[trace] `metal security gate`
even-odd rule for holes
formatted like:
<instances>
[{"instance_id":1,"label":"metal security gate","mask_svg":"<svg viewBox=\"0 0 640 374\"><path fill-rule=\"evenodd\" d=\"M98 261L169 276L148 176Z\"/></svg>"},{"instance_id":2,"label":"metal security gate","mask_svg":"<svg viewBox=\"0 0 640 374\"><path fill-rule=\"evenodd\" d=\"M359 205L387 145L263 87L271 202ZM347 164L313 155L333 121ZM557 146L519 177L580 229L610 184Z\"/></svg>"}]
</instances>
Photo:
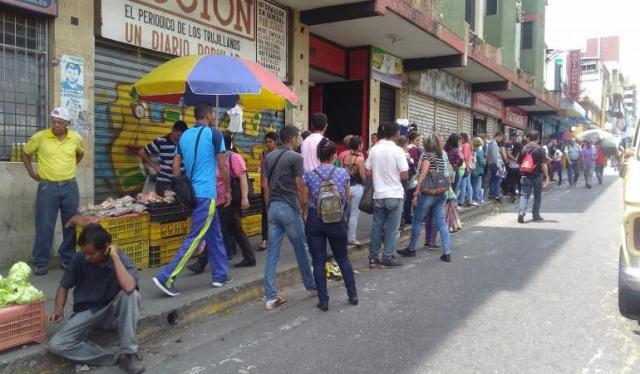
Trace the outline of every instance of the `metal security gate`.
<instances>
[{"instance_id":1,"label":"metal security gate","mask_svg":"<svg viewBox=\"0 0 640 374\"><path fill-rule=\"evenodd\" d=\"M473 115L471 111L467 109L462 109L463 113L463 115L462 132L463 132L467 133L470 137L472 136L473 128Z\"/></svg>"},{"instance_id":2,"label":"metal security gate","mask_svg":"<svg viewBox=\"0 0 640 374\"><path fill-rule=\"evenodd\" d=\"M435 122L435 102L433 98L410 91L408 99L408 122L417 124L419 132L424 135L430 134L434 132Z\"/></svg>"},{"instance_id":3,"label":"metal security gate","mask_svg":"<svg viewBox=\"0 0 640 374\"><path fill-rule=\"evenodd\" d=\"M435 116L435 123L437 132L443 134L446 138L452 133L458 133L458 109L454 106L440 101L436 101Z\"/></svg>"},{"instance_id":4,"label":"metal security gate","mask_svg":"<svg viewBox=\"0 0 640 374\"><path fill-rule=\"evenodd\" d=\"M96 201L101 201L110 196L115 197L140 192L144 186L145 176L138 154L139 149L157 137L168 134L174 122L182 118L190 127L194 124L193 108L182 108L164 104L142 103L145 109L145 115L138 119L134 114L130 91L132 83L154 68L173 57L106 41L100 39L96 41L95 72L95 155L94 192ZM262 110L245 108L243 115L243 133L233 135L234 146L245 159L249 173L256 173L259 167L259 160L265 133L279 130L284 124L284 110ZM225 109L220 108L217 115L221 120L224 116ZM246 214L253 213L254 208L253 203L251 211ZM220 127L225 129L226 122Z\"/></svg>"},{"instance_id":5,"label":"metal security gate","mask_svg":"<svg viewBox=\"0 0 640 374\"><path fill-rule=\"evenodd\" d=\"M486 130L486 134L487 138L493 138L495 134L496 131L498 131L498 126L497 119L491 117L487 117Z\"/></svg>"},{"instance_id":6,"label":"metal security gate","mask_svg":"<svg viewBox=\"0 0 640 374\"><path fill-rule=\"evenodd\" d=\"M395 117L396 97L396 88L382 84L381 83L380 90L379 119L380 126L381 125L393 123L396 119Z\"/></svg>"}]
</instances>

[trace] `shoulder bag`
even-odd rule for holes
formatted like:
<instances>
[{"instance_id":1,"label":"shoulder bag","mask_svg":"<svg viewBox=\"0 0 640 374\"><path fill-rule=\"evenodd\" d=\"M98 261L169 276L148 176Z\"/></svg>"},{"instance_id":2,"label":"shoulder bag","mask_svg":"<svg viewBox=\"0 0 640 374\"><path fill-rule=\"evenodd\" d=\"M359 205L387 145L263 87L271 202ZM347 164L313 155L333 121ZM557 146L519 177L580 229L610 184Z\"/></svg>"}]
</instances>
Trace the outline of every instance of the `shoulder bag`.
<instances>
[{"instance_id":1,"label":"shoulder bag","mask_svg":"<svg viewBox=\"0 0 640 374\"><path fill-rule=\"evenodd\" d=\"M437 169L428 171L423 183L421 190L423 195L428 195L432 196L439 195L447 191L451 185L450 178L446 175L444 170L438 170Z\"/></svg>"}]
</instances>

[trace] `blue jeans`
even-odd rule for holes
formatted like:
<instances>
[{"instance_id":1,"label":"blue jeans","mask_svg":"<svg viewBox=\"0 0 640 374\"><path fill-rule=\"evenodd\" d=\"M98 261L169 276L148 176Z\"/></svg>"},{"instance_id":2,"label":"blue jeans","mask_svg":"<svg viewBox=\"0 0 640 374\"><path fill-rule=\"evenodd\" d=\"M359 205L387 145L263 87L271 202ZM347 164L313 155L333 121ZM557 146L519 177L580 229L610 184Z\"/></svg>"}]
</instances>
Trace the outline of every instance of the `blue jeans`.
<instances>
[{"instance_id":1,"label":"blue jeans","mask_svg":"<svg viewBox=\"0 0 640 374\"><path fill-rule=\"evenodd\" d=\"M490 198L495 198L499 197L499 193L501 181L502 181L502 177L498 176L497 173L499 169L496 164L490 164L489 170L490 170L489 188L489 192Z\"/></svg>"},{"instance_id":2,"label":"blue jeans","mask_svg":"<svg viewBox=\"0 0 640 374\"><path fill-rule=\"evenodd\" d=\"M374 207L370 249L369 250L369 258L377 258L379 254L384 236L384 246L383 259L391 259L397 246L399 234L399 229L404 199L400 198L389 198L387 199L374 199ZM416 221L414 218L414 222L423 222L421 221Z\"/></svg>"},{"instance_id":3,"label":"blue jeans","mask_svg":"<svg viewBox=\"0 0 640 374\"><path fill-rule=\"evenodd\" d=\"M532 214L534 219L540 218L540 212L542 193L543 178L544 178L542 174L537 174L539 175L531 177L527 176L523 176L521 180L522 190L520 200L519 215L525 215L529 199L532 192L533 192L534 200L532 210Z\"/></svg>"},{"instance_id":4,"label":"blue jeans","mask_svg":"<svg viewBox=\"0 0 640 374\"><path fill-rule=\"evenodd\" d=\"M284 236L286 234L293 248L297 261L300 274L304 285L307 290L313 290L316 288L311 268L302 215L291 208L288 204L278 201L274 201L270 203L268 214L269 237L265 268L265 277L264 282L266 301L274 301L277 297L277 291L275 285L277 265Z\"/></svg>"},{"instance_id":5,"label":"blue jeans","mask_svg":"<svg viewBox=\"0 0 640 374\"><path fill-rule=\"evenodd\" d=\"M473 201L479 203L483 202L484 197L482 187L483 189L483 182L484 176L482 175L472 175L471 177L471 181L473 193Z\"/></svg>"},{"instance_id":6,"label":"blue jeans","mask_svg":"<svg viewBox=\"0 0 640 374\"><path fill-rule=\"evenodd\" d=\"M351 200L349 206L348 241L355 241L356 239L358 221L360 212L359 207L360 202L363 195L364 190L362 184L357 184L350 187Z\"/></svg>"},{"instance_id":7,"label":"blue jeans","mask_svg":"<svg viewBox=\"0 0 640 374\"><path fill-rule=\"evenodd\" d=\"M63 240L59 248L59 255L63 264L68 264L76 251L76 230L75 225L68 228L63 228L70 218L77 214L79 202L79 194L77 180L73 179L65 182L51 182L41 181L38 186L36 201L35 227L36 231L32 254L33 260L33 264L37 266L47 266L50 259L50 255L58 212L60 211L63 230Z\"/></svg>"},{"instance_id":8,"label":"blue jeans","mask_svg":"<svg viewBox=\"0 0 640 374\"><path fill-rule=\"evenodd\" d=\"M605 166L604 164L598 165L598 163L595 167L595 173L599 184L602 184L603 180L603 175Z\"/></svg>"},{"instance_id":9,"label":"blue jeans","mask_svg":"<svg viewBox=\"0 0 640 374\"><path fill-rule=\"evenodd\" d=\"M190 231L185 237L181 246L169 264L165 265L157 275L157 279L163 284L167 286L172 286L177 276L184 268L189 260L197 250L202 240L206 240L207 246L207 258L211 268L211 272L213 281L222 282L226 281L228 277L228 264L227 255L223 239L219 217L219 212L216 212L215 199L201 198L197 198L197 203L192 215L192 221Z\"/></svg>"},{"instance_id":10,"label":"blue jeans","mask_svg":"<svg viewBox=\"0 0 640 374\"><path fill-rule=\"evenodd\" d=\"M448 227L445 221L445 213L446 193L441 194L436 196L420 194L417 206L415 210L410 243L408 248L413 251L415 251L417 246L417 241L420 235L420 231L424 218L430 215L437 226L440 233L443 246L443 250L444 254L450 254L450 249L449 234Z\"/></svg>"},{"instance_id":11,"label":"blue jeans","mask_svg":"<svg viewBox=\"0 0 640 374\"><path fill-rule=\"evenodd\" d=\"M568 164L567 171L569 182L569 184L572 186L576 184L579 178L581 168L582 168L580 160L571 161L570 165L569 166Z\"/></svg>"},{"instance_id":12,"label":"blue jeans","mask_svg":"<svg viewBox=\"0 0 640 374\"><path fill-rule=\"evenodd\" d=\"M329 299L325 269L325 264L327 260L327 241L328 241L335 259L339 267L343 277L348 296L353 297L357 297L356 285L352 267L347 250L347 226L346 222L328 224L321 221L318 217L316 209L310 208L305 228L307 241L312 258L314 279L318 294L319 302L327 304Z\"/></svg>"},{"instance_id":13,"label":"blue jeans","mask_svg":"<svg viewBox=\"0 0 640 374\"><path fill-rule=\"evenodd\" d=\"M463 176L460 181L460 191L458 195L458 204L468 203L472 203L473 194L473 190L471 182L471 173L465 172Z\"/></svg>"}]
</instances>

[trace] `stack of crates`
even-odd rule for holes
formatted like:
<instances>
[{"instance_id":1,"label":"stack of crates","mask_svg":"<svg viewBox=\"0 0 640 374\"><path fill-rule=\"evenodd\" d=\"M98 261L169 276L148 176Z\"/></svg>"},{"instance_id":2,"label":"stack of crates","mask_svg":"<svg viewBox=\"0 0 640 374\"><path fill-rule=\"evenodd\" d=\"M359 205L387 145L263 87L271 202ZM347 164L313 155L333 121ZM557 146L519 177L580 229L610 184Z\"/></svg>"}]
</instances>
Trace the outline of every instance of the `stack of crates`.
<instances>
[{"instance_id":1,"label":"stack of crates","mask_svg":"<svg viewBox=\"0 0 640 374\"><path fill-rule=\"evenodd\" d=\"M150 214L149 241L148 254L149 252L149 267L155 267L164 265L171 261L175 254L182 244L184 237L188 232L191 225L191 219L192 211L178 203L157 203L159 204L148 204L148 210Z\"/></svg>"},{"instance_id":2,"label":"stack of crates","mask_svg":"<svg viewBox=\"0 0 640 374\"><path fill-rule=\"evenodd\" d=\"M150 218L148 214L145 213L141 214L129 214L124 216L103 218L98 223L112 235L112 243L118 247L119 251L128 255L128 256L138 269L144 269L148 268L149 262L149 222ZM77 225L76 231L79 236L83 228Z\"/></svg>"},{"instance_id":3,"label":"stack of crates","mask_svg":"<svg viewBox=\"0 0 640 374\"><path fill-rule=\"evenodd\" d=\"M184 237L188 232L191 225L191 218L174 222L164 222L166 223L154 222L150 222L149 239L149 267L162 266L170 262L183 242Z\"/></svg>"}]
</instances>

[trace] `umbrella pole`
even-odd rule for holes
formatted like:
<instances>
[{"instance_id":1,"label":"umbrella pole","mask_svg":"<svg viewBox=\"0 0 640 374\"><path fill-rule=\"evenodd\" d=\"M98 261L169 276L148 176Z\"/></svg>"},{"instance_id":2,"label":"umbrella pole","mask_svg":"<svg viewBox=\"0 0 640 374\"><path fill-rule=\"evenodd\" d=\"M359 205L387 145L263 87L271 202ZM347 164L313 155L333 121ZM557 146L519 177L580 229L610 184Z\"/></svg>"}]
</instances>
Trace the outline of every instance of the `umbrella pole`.
<instances>
[{"instance_id":1,"label":"umbrella pole","mask_svg":"<svg viewBox=\"0 0 640 374\"><path fill-rule=\"evenodd\" d=\"M216 128L219 128L219 116L218 112L219 104L219 95L216 95Z\"/></svg>"}]
</instances>

